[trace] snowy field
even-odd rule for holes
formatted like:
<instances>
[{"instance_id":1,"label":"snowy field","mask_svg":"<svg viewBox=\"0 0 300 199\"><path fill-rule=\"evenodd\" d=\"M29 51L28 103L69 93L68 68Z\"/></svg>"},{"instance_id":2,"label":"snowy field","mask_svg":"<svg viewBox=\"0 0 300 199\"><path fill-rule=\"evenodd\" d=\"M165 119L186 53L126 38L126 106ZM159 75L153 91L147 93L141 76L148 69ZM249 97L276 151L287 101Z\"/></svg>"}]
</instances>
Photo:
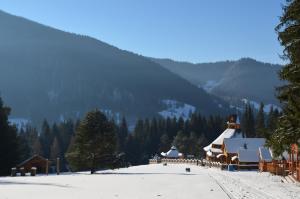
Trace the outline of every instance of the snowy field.
<instances>
[{"instance_id":1,"label":"snowy field","mask_svg":"<svg viewBox=\"0 0 300 199\"><path fill-rule=\"evenodd\" d=\"M66 174L58 176L14 177L6 177L0 178L0 199L18 199L22 198L31 199L51 199L55 198L62 199L108 199L112 198L133 199L163 198L178 199L200 199L253 198L257 199L262 198L280 198L284 199L295 198L300 198L300 187L296 184L286 182L283 178L265 173L261 174L256 172L231 172L223 171L213 168L206 168L188 165L170 165L165 166L154 164L115 170L103 171L93 175L86 173ZM192 172L188 173L185 172L185 167L190 167Z\"/></svg>"}]
</instances>

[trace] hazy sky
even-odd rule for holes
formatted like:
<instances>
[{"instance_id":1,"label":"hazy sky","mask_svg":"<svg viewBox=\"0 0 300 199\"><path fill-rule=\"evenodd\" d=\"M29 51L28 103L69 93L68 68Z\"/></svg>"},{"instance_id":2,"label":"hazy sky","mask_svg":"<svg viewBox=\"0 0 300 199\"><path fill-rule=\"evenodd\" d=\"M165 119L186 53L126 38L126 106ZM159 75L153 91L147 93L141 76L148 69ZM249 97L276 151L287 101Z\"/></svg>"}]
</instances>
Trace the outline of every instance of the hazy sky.
<instances>
[{"instance_id":1,"label":"hazy sky","mask_svg":"<svg viewBox=\"0 0 300 199\"><path fill-rule=\"evenodd\" d=\"M262 61L274 63L282 63L279 57L283 48L279 45L274 28L278 23L282 11L281 6L284 0L0 0L0 9L7 12L30 19L54 27L68 31L91 36L123 49L147 56L195 62L208 62L237 59L244 57L251 57Z\"/></svg>"}]
</instances>

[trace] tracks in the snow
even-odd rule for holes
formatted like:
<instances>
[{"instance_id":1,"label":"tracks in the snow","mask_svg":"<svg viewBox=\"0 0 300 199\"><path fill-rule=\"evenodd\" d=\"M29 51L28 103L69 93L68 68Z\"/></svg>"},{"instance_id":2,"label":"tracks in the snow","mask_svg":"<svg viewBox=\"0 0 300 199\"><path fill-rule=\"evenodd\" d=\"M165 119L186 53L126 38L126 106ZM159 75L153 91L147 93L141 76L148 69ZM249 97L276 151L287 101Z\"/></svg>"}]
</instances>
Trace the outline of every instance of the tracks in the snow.
<instances>
[{"instance_id":1,"label":"tracks in the snow","mask_svg":"<svg viewBox=\"0 0 300 199\"><path fill-rule=\"evenodd\" d=\"M216 173L215 176L213 176L209 174L210 177L216 181L216 182L221 188L228 196L231 199L275 199L274 197L254 187L249 185L244 182L242 182L231 177Z\"/></svg>"},{"instance_id":2,"label":"tracks in the snow","mask_svg":"<svg viewBox=\"0 0 300 199\"><path fill-rule=\"evenodd\" d=\"M222 184L217 181L219 180L217 180L212 176L209 174L208 174L219 186L227 195L230 199L235 199L235 198Z\"/></svg>"}]
</instances>

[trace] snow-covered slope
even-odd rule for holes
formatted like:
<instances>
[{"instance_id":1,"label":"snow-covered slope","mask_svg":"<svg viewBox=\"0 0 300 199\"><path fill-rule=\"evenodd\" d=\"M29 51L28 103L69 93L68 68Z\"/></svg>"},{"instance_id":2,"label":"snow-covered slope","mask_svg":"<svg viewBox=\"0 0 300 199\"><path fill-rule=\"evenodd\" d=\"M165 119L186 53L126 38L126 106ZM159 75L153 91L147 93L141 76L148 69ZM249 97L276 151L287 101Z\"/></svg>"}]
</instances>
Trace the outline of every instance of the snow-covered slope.
<instances>
[{"instance_id":1,"label":"snow-covered slope","mask_svg":"<svg viewBox=\"0 0 300 199\"><path fill-rule=\"evenodd\" d=\"M165 99L166 100L162 100L162 102L166 107L166 109L162 111L159 112L160 115L165 118L169 117L171 118L175 117L177 118L181 117L185 120L189 119L191 113L195 112L196 108L194 106L184 103L179 102L175 100Z\"/></svg>"}]
</instances>

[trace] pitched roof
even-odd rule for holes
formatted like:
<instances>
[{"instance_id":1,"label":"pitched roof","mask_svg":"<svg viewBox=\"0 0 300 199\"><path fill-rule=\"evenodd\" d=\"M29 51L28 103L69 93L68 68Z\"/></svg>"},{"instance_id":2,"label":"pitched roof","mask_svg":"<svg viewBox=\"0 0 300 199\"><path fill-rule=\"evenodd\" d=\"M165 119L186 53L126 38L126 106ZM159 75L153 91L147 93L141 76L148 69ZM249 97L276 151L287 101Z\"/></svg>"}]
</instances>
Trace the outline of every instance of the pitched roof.
<instances>
[{"instance_id":1,"label":"pitched roof","mask_svg":"<svg viewBox=\"0 0 300 199\"><path fill-rule=\"evenodd\" d=\"M257 150L239 150L238 152L238 156L239 162L246 162L244 163L251 162L259 162L259 158Z\"/></svg>"},{"instance_id":2,"label":"pitched roof","mask_svg":"<svg viewBox=\"0 0 300 199\"><path fill-rule=\"evenodd\" d=\"M273 160L272 155L270 149L266 147L259 147L259 154L260 160L264 160L266 162L272 162L272 158Z\"/></svg>"},{"instance_id":3,"label":"pitched roof","mask_svg":"<svg viewBox=\"0 0 300 199\"><path fill-rule=\"evenodd\" d=\"M212 147L212 145L222 145L225 138L242 138L243 136L241 131L236 129L227 128L224 132L220 135L209 145L203 148L205 151L209 151Z\"/></svg>"},{"instance_id":4,"label":"pitched roof","mask_svg":"<svg viewBox=\"0 0 300 199\"><path fill-rule=\"evenodd\" d=\"M166 153L162 152L161 155L165 157L173 158L177 158L183 155L182 154L181 152L180 154L175 146L172 146L170 150Z\"/></svg>"},{"instance_id":5,"label":"pitched roof","mask_svg":"<svg viewBox=\"0 0 300 199\"><path fill-rule=\"evenodd\" d=\"M265 144L265 139L263 138L229 138L231 139L225 138L224 141L225 148L228 154L229 153L239 153L237 152L241 149L252 150L258 151L259 147L263 147Z\"/></svg>"},{"instance_id":6,"label":"pitched roof","mask_svg":"<svg viewBox=\"0 0 300 199\"><path fill-rule=\"evenodd\" d=\"M17 166L20 167L21 167L27 163L34 159L40 159L42 161L46 161L48 160L43 157L39 155L33 155L33 156L25 160Z\"/></svg>"}]
</instances>

